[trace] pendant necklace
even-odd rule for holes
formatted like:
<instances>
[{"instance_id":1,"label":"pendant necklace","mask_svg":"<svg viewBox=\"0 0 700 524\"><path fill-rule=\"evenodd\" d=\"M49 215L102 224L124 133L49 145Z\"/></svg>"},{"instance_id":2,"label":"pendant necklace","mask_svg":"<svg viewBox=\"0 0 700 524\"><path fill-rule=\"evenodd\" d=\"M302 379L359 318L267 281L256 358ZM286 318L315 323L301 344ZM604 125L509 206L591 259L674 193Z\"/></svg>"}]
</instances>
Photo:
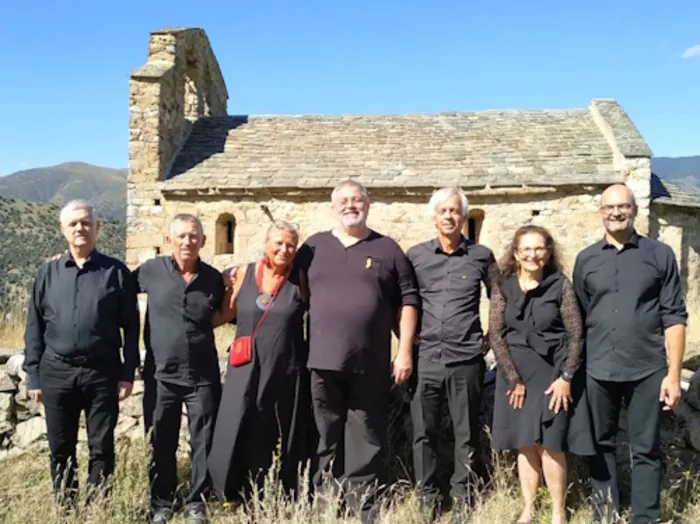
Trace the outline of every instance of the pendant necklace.
<instances>
[{"instance_id":1,"label":"pendant necklace","mask_svg":"<svg viewBox=\"0 0 700 524\"><path fill-rule=\"evenodd\" d=\"M263 259L260 263L256 275L256 283L259 293L260 293L256 299L256 304L259 309L266 310L276 295L289 274L291 267L287 271L286 275L279 279L271 293L267 293L263 291L262 281L263 279L264 268L267 264L267 260Z\"/></svg>"}]
</instances>

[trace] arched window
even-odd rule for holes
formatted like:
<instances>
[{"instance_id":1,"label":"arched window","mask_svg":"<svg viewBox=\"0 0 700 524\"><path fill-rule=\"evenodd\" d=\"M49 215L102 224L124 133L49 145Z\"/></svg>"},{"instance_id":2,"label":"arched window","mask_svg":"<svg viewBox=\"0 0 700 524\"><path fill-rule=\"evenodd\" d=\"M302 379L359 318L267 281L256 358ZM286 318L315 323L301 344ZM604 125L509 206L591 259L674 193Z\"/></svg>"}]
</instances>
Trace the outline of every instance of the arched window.
<instances>
[{"instance_id":1,"label":"arched window","mask_svg":"<svg viewBox=\"0 0 700 524\"><path fill-rule=\"evenodd\" d=\"M217 220L216 224L215 247L215 254L234 254L234 246L236 222L234 216L230 214L221 214Z\"/></svg>"},{"instance_id":2,"label":"arched window","mask_svg":"<svg viewBox=\"0 0 700 524\"><path fill-rule=\"evenodd\" d=\"M463 233L465 237L475 242L478 242L485 215L484 211L480 209L473 209L469 211L468 218L465 224Z\"/></svg>"}]
</instances>

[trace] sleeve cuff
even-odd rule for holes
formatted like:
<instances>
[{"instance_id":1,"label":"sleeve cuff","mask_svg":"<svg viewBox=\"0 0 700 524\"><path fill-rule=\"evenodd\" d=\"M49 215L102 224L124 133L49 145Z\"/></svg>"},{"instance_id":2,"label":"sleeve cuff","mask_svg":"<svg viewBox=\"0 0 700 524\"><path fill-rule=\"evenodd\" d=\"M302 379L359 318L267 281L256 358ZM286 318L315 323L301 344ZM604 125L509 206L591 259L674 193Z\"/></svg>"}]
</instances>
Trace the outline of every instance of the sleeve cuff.
<instances>
[{"instance_id":1,"label":"sleeve cuff","mask_svg":"<svg viewBox=\"0 0 700 524\"><path fill-rule=\"evenodd\" d=\"M27 381L27 389L30 390L40 389L40 384L39 377L35 375L27 375L28 380Z\"/></svg>"},{"instance_id":2,"label":"sleeve cuff","mask_svg":"<svg viewBox=\"0 0 700 524\"><path fill-rule=\"evenodd\" d=\"M687 316L673 314L675 315L662 315L662 321L665 329L676 325L687 325Z\"/></svg>"},{"instance_id":3,"label":"sleeve cuff","mask_svg":"<svg viewBox=\"0 0 700 524\"><path fill-rule=\"evenodd\" d=\"M125 369L122 374L122 375L120 379L121 382L127 382L132 383L134 382L135 374L135 369L127 370Z\"/></svg>"},{"instance_id":4,"label":"sleeve cuff","mask_svg":"<svg viewBox=\"0 0 700 524\"><path fill-rule=\"evenodd\" d=\"M402 296L401 302L401 306L412 306L417 308L420 306L420 302L419 297L415 294L414 295L413 293Z\"/></svg>"}]
</instances>

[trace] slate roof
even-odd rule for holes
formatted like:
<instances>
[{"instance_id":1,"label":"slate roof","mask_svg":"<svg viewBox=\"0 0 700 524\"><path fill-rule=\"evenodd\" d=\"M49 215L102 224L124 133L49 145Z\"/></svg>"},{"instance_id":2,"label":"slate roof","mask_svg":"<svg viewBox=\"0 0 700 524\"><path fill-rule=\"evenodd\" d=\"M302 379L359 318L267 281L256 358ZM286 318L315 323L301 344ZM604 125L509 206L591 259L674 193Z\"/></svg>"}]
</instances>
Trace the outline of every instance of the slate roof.
<instances>
[{"instance_id":1,"label":"slate roof","mask_svg":"<svg viewBox=\"0 0 700 524\"><path fill-rule=\"evenodd\" d=\"M682 188L672 183L662 179L652 172L651 178L650 199L654 203L684 207L700 208L700 194L691 190Z\"/></svg>"},{"instance_id":2,"label":"slate roof","mask_svg":"<svg viewBox=\"0 0 700 524\"><path fill-rule=\"evenodd\" d=\"M454 184L467 188L515 186L546 186L587 183L606 184L621 181L621 175L614 167L613 150L608 140L613 139L626 156L651 156L649 148L625 112L614 100L592 100L591 107L567 110L513 110L367 116L246 116L204 117L195 122L188 138L174 162L169 176L162 184L162 190L214 190L228 188L330 188L343 179L352 178L371 188L428 188Z\"/></svg>"}]
</instances>

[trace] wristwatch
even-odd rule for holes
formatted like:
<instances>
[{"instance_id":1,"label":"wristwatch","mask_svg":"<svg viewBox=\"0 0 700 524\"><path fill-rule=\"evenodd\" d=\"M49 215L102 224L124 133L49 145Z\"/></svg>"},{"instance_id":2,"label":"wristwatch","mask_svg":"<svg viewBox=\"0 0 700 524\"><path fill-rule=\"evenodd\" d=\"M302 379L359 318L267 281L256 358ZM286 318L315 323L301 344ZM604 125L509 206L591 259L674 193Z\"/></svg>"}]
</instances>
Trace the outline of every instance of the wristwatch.
<instances>
[{"instance_id":1,"label":"wristwatch","mask_svg":"<svg viewBox=\"0 0 700 524\"><path fill-rule=\"evenodd\" d=\"M561 375L560 376L563 380L570 383L572 381L573 377L573 375L567 371L562 371Z\"/></svg>"}]
</instances>

